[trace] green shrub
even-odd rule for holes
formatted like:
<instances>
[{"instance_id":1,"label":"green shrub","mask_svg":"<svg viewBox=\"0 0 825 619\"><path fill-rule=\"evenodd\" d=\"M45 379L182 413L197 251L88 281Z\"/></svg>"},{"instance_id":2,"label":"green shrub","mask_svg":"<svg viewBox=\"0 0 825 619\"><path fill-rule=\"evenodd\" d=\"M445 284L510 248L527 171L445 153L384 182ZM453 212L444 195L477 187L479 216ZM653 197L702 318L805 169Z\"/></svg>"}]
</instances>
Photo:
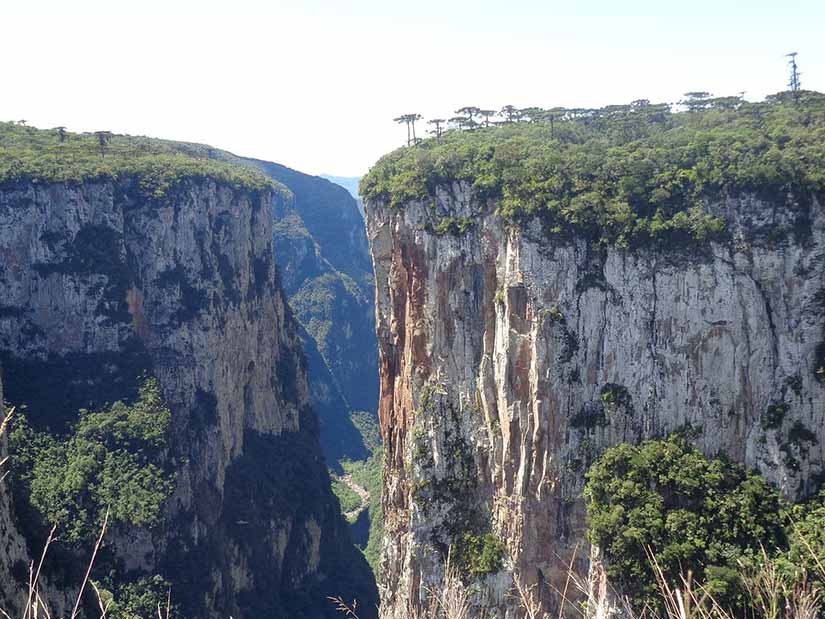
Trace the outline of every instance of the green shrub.
<instances>
[{"instance_id":1,"label":"green shrub","mask_svg":"<svg viewBox=\"0 0 825 619\"><path fill-rule=\"evenodd\" d=\"M494 535L489 533L479 535L467 532L462 534L453 545L451 560L458 573L466 576L471 575L475 577L482 576L499 571L502 567L506 549L502 541Z\"/></svg>"},{"instance_id":2,"label":"green shrub","mask_svg":"<svg viewBox=\"0 0 825 619\"><path fill-rule=\"evenodd\" d=\"M171 584L159 575L141 577L133 582L113 584L108 580L104 582L95 582L95 586L99 592L101 603L108 608L106 616L112 619L145 619L158 616L165 617L168 609L170 618L179 615L178 609L173 603L171 592Z\"/></svg>"},{"instance_id":3,"label":"green shrub","mask_svg":"<svg viewBox=\"0 0 825 619\"><path fill-rule=\"evenodd\" d=\"M342 513L348 513L353 512L361 507L362 503L360 496L344 483L338 479L333 478L332 483L332 488L333 492L339 500Z\"/></svg>"},{"instance_id":4,"label":"green shrub","mask_svg":"<svg viewBox=\"0 0 825 619\"><path fill-rule=\"evenodd\" d=\"M818 496L804 503L792 506L788 512L788 548L782 559L781 563L786 574L793 576L801 576L818 582L821 589L825 588L825 525L825 491L821 491Z\"/></svg>"},{"instance_id":5,"label":"green shrub","mask_svg":"<svg viewBox=\"0 0 825 619\"><path fill-rule=\"evenodd\" d=\"M590 541L604 550L607 561L607 573L612 582L641 609L646 603L658 607L657 586L647 553L649 548L671 582L677 582L680 574L690 568L698 580L705 582L725 607L741 607L746 601L737 575L740 561L756 556L761 545L770 550L784 544L782 500L778 492L760 476L724 459L708 459L679 435L664 439L647 441L638 446L626 444L607 450L588 472L585 491Z\"/></svg>"},{"instance_id":6,"label":"green shrub","mask_svg":"<svg viewBox=\"0 0 825 619\"><path fill-rule=\"evenodd\" d=\"M68 436L60 437L33 430L23 418L19 419L10 436L12 460L31 506L46 524L60 523L63 538L73 542L92 539L98 533L105 509L110 509L110 521L149 527L158 524L161 516L161 506L172 490L172 475L162 464L168 445L168 436L171 414L163 399L156 379L147 379L140 388L137 400L131 404L116 402L106 409L98 412L81 410L79 419Z\"/></svg>"},{"instance_id":7,"label":"green shrub","mask_svg":"<svg viewBox=\"0 0 825 619\"><path fill-rule=\"evenodd\" d=\"M439 236L448 235L459 237L464 235L475 223L470 218L464 217L451 216L442 218L433 228L434 233Z\"/></svg>"}]
</instances>

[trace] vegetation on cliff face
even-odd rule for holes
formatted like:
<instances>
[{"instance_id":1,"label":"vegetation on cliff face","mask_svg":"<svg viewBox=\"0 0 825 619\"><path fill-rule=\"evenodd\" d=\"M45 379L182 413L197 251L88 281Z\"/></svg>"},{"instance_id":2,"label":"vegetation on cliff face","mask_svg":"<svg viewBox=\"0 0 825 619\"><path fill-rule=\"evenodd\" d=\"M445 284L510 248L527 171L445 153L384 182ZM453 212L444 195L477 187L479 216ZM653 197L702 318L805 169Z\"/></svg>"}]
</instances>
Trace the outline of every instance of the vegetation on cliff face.
<instances>
[{"instance_id":1,"label":"vegetation on cliff face","mask_svg":"<svg viewBox=\"0 0 825 619\"><path fill-rule=\"evenodd\" d=\"M814 563L825 552L825 542L821 530L825 495L807 504L788 507L778 492L760 476L724 459L709 459L679 435L665 439L647 441L638 446L626 444L607 450L587 474L586 497L590 540L604 551L608 577L621 593L628 596L637 608L648 606L658 608L662 601L651 556L653 556L669 582L675 582L689 569L725 609L740 609L748 606L743 570L766 560L765 550L788 580L813 579L819 573Z\"/></svg>"},{"instance_id":2,"label":"vegetation on cliff face","mask_svg":"<svg viewBox=\"0 0 825 619\"><path fill-rule=\"evenodd\" d=\"M352 475L352 481L369 491L369 501L367 507L367 516L369 524L367 543L360 547L375 575L379 575L380 547L384 531L383 518L383 511L381 503L383 479L383 464L384 454L383 447L374 447L372 453L366 461L342 461L342 467L346 473Z\"/></svg>"},{"instance_id":3,"label":"vegetation on cliff face","mask_svg":"<svg viewBox=\"0 0 825 619\"><path fill-rule=\"evenodd\" d=\"M116 402L102 411L80 411L79 419L67 436L61 437L33 430L21 416L16 422L10 436L11 461L15 475L16 493L29 508L30 517L37 517L44 527L59 522L62 538L70 542L87 542L97 535L105 512L109 510L110 522L149 527L159 524L162 503L172 491L172 473L161 464L168 448L170 412L163 400L156 379L147 379L140 389L138 399L132 403Z\"/></svg>"},{"instance_id":4,"label":"vegetation on cliff face","mask_svg":"<svg viewBox=\"0 0 825 619\"><path fill-rule=\"evenodd\" d=\"M130 176L138 179L140 193L147 198L160 199L182 180L210 178L243 189L257 191L274 188L272 181L256 170L216 160L213 156L216 151L205 146L129 136L106 134L77 134L56 130L42 130L9 122L0 122L0 186L26 181L73 183L98 180L112 180Z\"/></svg>"},{"instance_id":5,"label":"vegetation on cliff face","mask_svg":"<svg viewBox=\"0 0 825 619\"><path fill-rule=\"evenodd\" d=\"M454 181L468 182L478 200L494 200L501 215L512 222L538 215L552 234L575 233L624 247L665 238L704 240L723 234L723 221L704 210L707 201L748 191L794 206L825 195L825 95L804 91L797 96L784 92L758 104L725 99L718 105L696 106L687 112L671 112L670 107L642 101L595 110L550 110L540 118L552 118L551 122L507 122L494 126L452 131L393 152L380 159L361 183L361 195L368 201L381 201L397 209L414 200L433 200L438 187L449 188Z\"/></svg>"}]
</instances>

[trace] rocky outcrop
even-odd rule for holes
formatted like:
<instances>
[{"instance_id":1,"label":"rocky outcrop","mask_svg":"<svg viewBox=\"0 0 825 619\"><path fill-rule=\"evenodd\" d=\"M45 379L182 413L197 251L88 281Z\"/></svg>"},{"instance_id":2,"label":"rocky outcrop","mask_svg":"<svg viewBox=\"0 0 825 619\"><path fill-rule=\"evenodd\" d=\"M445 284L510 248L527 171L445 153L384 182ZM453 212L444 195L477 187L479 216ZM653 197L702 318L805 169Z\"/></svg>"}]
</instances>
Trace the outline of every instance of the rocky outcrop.
<instances>
[{"instance_id":1,"label":"rocky outcrop","mask_svg":"<svg viewBox=\"0 0 825 619\"><path fill-rule=\"evenodd\" d=\"M272 231L272 204L286 198L279 192L245 190L208 178L181 179L164 197L149 201L136 190L139 178L69 184L23 183L0 190L0 346L8 402L25 403L31 424L58 433L74 420L78 410L133 396L139 376L155 375L173 414L175 490L165 507L164 524L155 530L115 530L111 544L130 570L162 574L173 583L173 592L187 617L228 616L318 617L332 613L324 596L338 593L371 601L368 567L351 544L331 490L318 442L317 420L311 408L301 346L276 275Z\"/></svg>"},{"instance_id":2,"label":"rocky outcrop","mask_svg":"<svg viewBox=\"0 0 825 619\"><path fill-rule=\"evenodd\" d=\"M461 544L462 535L491 533L507 546L500 567L480 576L475 602L499 616L513 616L514 599L508 594L515 573L542 598L547 608L554 608L554 587L563 588L567 564L577 547L578 570L587 571L582 494L585 470L607 446L689 429L706 454L723 453L761 472L792 499L811 493L822 474L825 445L825 391L822 380L825 297L825 214L819 202L803 205L739 194L707 206L727 221L730 242L632 251L597 246L582 238L551 240L536 222L510 226L495 214L496 205L476 202L466 184L441 187L433 203L412 202L397 210L375 200L366 204L368 232L376 275L381 388L380 417L386 452L384 503L386 534L383 545L382 616L400 619L440 578L448 546ZM465 232L437 235L438 224L450 216L469 223Z\"/></svg>"}]
</instances>

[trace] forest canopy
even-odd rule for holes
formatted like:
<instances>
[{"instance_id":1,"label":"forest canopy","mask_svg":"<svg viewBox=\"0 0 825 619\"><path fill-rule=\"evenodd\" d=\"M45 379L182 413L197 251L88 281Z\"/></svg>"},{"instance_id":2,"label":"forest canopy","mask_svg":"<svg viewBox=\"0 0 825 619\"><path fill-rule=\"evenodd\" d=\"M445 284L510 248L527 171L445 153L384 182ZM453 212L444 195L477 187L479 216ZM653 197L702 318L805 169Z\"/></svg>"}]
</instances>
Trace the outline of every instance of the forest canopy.
<instances>
[{"instance_id":1,"label":"forest canopy","mask_svg":"<svg viewBox=\"0 0 825 619\"><path fill-rule=\"evenodd\" d=\"M160 199L181 180L209 178L226 183L236 188L256 191L278 187L260 171L234 164L230 154L203 145L113 134L107 131L79 134L71 133L60 127L50 130L43 130L16 123L0 122L0 186L30 180L47 182L74 183L97 180L118 179L129 175L138 179L138 189L142 197Z\"/></svg>"},{"instance_id":2,"label":"forest canopy","mask_svg":"<svg viewBox=\"0 0 825 619\"><path fill-rule=\"evenodd\" d=\"M576 233L625 247L655 239L679 237L702 241L724 234L724 222L706 211L707 202L724 196L751 193L795 206L809 205L825 193L825 94L803 91L769 96L764 102L750 103L735 97L712 99L695 92L682 111L673 111L670 105L641 101L594 110L529 108L517 117L504 115L503 122L479 124L470 117L453 119L457 127L399 149L381 158L360 183L363 199L399 209L412 200L433 201L438 187L448 187L455 181L468 182L476 199L494 202L499 213L510 222L539 216L553 234Z\"/></svg>"}]
</instances>

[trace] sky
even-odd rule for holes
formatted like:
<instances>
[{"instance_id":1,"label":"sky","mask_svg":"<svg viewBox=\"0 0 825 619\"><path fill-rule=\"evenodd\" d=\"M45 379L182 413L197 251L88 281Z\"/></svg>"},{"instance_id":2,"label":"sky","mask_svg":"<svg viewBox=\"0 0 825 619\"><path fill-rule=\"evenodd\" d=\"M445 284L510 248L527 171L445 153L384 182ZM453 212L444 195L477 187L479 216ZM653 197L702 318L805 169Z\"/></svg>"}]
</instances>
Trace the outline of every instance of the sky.
<instances>
[{"instance_id":1,"label":"sky","mask_svg":"<svg viewBox=\"0 0 825 619\"><path fill-rule=\"evenodd\" d=\"M825 91L825 2L809 0L692 0L683 2L638 0L474 0L352 0L1 0L0 9L0 120L22 120L42 128L64 125L74 132L100 130L205 143L242 155L275 161L311 174L362 175L383 154L403 144L407 132L391 119L405 113L421 113L425 118L450 117L459 107L595 107L641 99L676 102L684 92L700 90L723 96L743 92L750 101L784 89L788 79L786 52L797 51L803 89Z\"/></svg>"}]
</instances>

